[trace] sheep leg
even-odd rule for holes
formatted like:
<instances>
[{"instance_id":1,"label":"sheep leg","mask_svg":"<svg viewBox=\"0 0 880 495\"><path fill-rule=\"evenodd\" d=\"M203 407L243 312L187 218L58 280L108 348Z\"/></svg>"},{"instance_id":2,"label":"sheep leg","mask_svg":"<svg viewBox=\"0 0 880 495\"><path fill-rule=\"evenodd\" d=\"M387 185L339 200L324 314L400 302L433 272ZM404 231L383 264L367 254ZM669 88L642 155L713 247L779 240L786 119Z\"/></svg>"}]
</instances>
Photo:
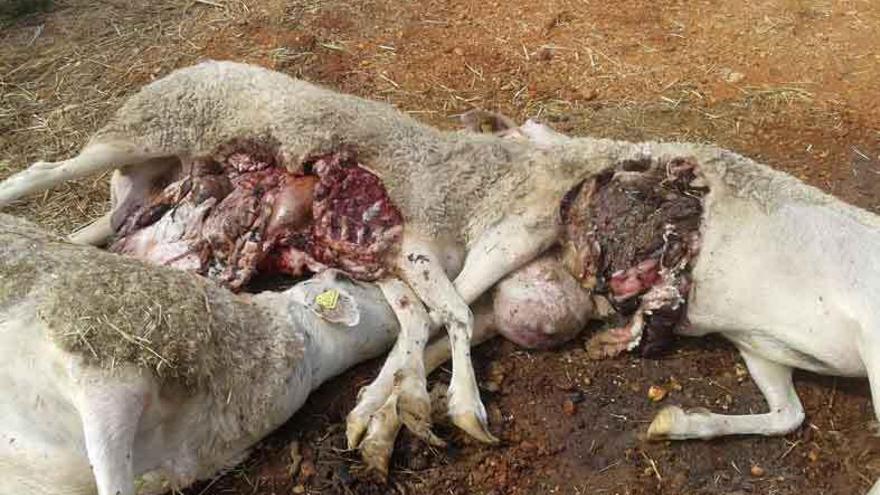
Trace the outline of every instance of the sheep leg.
<instances>
[{"instance_id":1,"label":"sheep leg","mask_svg":"<svg viewBox=\"0 0 880 495\"><path fill-rule=\"evenodd\" d=\"M498 442L488 431L485 409L479 398L475 374L470 359L470 343L473 326L473 317L467 303L459 296L434 251L426 245L418 245L406 250L398 267L400 275L413 289L418 296L432 312L432 317L438 325L446 326L452 343L452 352L453 370L449 398L449 410L453 423L478 440L488 443Z\"/></svg>"},{"instance_id":2,"label":"sheep leg","mask_svg":"<svg viewBox=\"0 0 880 495\"><path fill-rule=\"evenodd\" d=\"M358 404L349 414L347 420L347 437L350 449L359 446L364 461L372 468L383 474L387 474L388 463L401 422L411 431L428 442L437 446L445 444L431 432L430 425L431 406L426 387L426 376L424 364L424 349L429 337L431 321L425 309L411 289L397 278L379 282L380 289L399 320L401 330L396 343L385 362L377 378L359 394Z\"/></svg>"},{"instance_id":3,"label":"sheep leg","mask_svg":"<svg viewBox=\"0 0 880 495\"><path fill-rule=\"evenodd\" d=\"M114 233L110 223L111 213L108 212L88 225L74 232L68 236L67 240L72 243L77 244L99 246L106 244L107 242Z\"/></svg>"},{"instance_id":4,"label":"sheep leg","mask_svg":"<svg viewBox=\"0 0 880 495\"><path fill-rule=\"evenodd\" d=\"M136 149L133 145L99 143L88 144L77 156L70 159L56 162L36 162L26 169L15 174L0 183L0 207L4 206L17 199L28 194L44 190L62 182L90 175L143 161L164 154L152 154L146 151Z\"/></svg>"},{"instance_id":5,"label":"sheep leg","mask_svg":"<svg viewBox=\"0 0 880 495\"><path fill-rule=\"evenodd\" d=\"M441 446L445 443L430 432L430 414L433 406L429 401L426 405L417 395L410 393L410 398L401 403L401 397L406 387L413 389L412 385L406 386L398 373L392 377L393 383L385 401L371 413L368 423L364 426L357 426L358 430L366 432L360 445L362 456L366 464L383 475L387 475L390 458L393 448L394 441L402 424L433 445ZM497 333L493 325L493 308L489 300L475 308L475 324L472 345L478 345L494 337ZM424 349L424 372L423 376L427 376L451 357L451 349L448 335L439 338ZM393 350L385 364L392 362L392 355L399 354ZM349 437L349 448L354 448L352 437ZM412 405L411 397L418 397L418 402ZM347 433L352 434L352 422ZM378 377L374 384L382 381ZM425 389L419 388L419 393ZM417 415L412 413L417 409Z\"/></svg>"},{"instance_id":6,"label":"sheep leg","mask_svg":"<svg viewBox=\"0 0 880 495\"><path fill-rule=\"evenodd\" d=\"M863 337L859 345L859 350L867 372L875 415L880 422L880 343L875 335L875 336ZM880 481L877 480L867 495L880 495Z\"/></svg>"},{"instance_id":7,"label":"sheep leg","mask_svg":"<svg viewBox=\"0 0 880 495\"><path fill-rule=\"evenodd\" d=\"M475 347L487 341L498 334L494 319L494 311L490 298L477 304L474 310L474 325L473 334L471 340L471 345ZM426 347L424 361L425 363L426 375L430 375L434 371L451 358L451 349L449 335L443 335L433 341Z\"/></svg>"},{"instance_id":8,"label":"sheep leg","mask_svg":"<svg viewBox=\"0 0 880 495\"><path fill-rule=\"evenodd\" d=\"M134 495L133 454L134 439L140 418L146 403L143 387L137 384L101 384L99 379L89 377L84 380L88 383L80 398L78 406L82 420L87 455L94 474L99 495Z\"/></svg>"},{"instance_id":9,"label":"sheep leg","mask_svg":"<svg viewBox=\"0 0 880 495\"><path fill-rule=\"evenodd\" d=\"M480 400L470 352L473 324L473 317L468 306L504 276L531 260L552 244L557 236L555 222L530 222L524 217L504 220L490 229L474 243L467 255L462 270L454 282L450 282L437 259L430 250L410 252L404 256L409 263L404 263L401 272L414 291L431 310L434 321L447 326L452 348L452 375L448 398L448 410L453 423L477 439L489 443L498 441L488 432L485 408Z\"/></svg>"},{"instance_id":10,"label":"sheep leg","mask_svg":"<svg viewBox=\"0 0 880 495\"><path fill-rule=\"evenodd\" d=\"M804 418L804 411L792 382L792 368L766 359L744 349L740 350L751 375L767 401L770 412L762 414L744 415L724 415L711 413L704 410L685 411L676 406L667 407L659 412L649 427L647 436L651 439L689 439L694 438L707 439L719 436L743 434L782 435L791 432L801 424Z\"/></svg>"}]
</instances>

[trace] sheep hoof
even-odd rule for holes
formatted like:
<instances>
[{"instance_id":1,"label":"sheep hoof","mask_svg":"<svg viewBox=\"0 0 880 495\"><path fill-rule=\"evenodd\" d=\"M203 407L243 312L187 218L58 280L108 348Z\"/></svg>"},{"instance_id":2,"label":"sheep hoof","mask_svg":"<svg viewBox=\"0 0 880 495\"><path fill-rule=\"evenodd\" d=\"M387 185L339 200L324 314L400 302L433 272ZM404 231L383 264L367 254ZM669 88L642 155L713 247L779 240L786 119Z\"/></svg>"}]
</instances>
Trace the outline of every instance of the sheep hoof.
<instances>
[{"instance_id":1,"label":"sheep hoof","mask_svg":"<svg viewBox=\"0 0 880 495\"><path fill-rule=\"evenodd\" d=\"M366 465L383 478L387 476L390 459L399 430L403 424L417 436L432 445L441 447L447 444L432 432L430 420L431 414L431 402L427 393L424 375L416 373L411 370L397 370L392 391L380 408L365 418L361 414L357 414L358 409L349 414L347 425L347 435L350 448L358 448Z\"/></svg>"},{"instance_id":2,"label":"sheep hoof","mask_svg":"<svg viewBox=\"0 0 880 495\"><path fill-rule=\"evenodd\" d=\"M398 413L398 394L395 389L381 408L372 415L366 433L360 445L361 456L367 466L384 478L388 475L390 458L393 451L395 440L401 426L401 422Z\"/></svg>"},{"instance_id":3,"label":"sheep hoof","mask_svg":"<svg viewBox=\"0 0 880 495\"><path fill-rule=\"evenodd\" d=\"M485 413L480 415L473 411L467 411L454 414L450 413L450 417L453 423L472 437L486 444L495 444L500 441L489 432Z\"/></svg>"},{"instance_id":4,"label":"sheep hoof","mask_svg":"<svg viewBox=\"0 0 880 495\"><path fill-rule=\"evenodd\" d=\"M649 440L662 440L670 437L675 424L681 422L686 414L683 409L677 406L668 406L661 410L655 417L648 429L647 435Z\"/></svg>"},{"instance_id":5,"label":"sheep hoof","mask_svg":"<svg viewBox=\"0 0 880 495\"><path fill-rule=\"evenodd\" d=\"M357 448L360 444L369 423L369 417L363 418L353 410L347 417L346 422L346 433L348 448L353 449Z\"/></svg>"}]
</instances>

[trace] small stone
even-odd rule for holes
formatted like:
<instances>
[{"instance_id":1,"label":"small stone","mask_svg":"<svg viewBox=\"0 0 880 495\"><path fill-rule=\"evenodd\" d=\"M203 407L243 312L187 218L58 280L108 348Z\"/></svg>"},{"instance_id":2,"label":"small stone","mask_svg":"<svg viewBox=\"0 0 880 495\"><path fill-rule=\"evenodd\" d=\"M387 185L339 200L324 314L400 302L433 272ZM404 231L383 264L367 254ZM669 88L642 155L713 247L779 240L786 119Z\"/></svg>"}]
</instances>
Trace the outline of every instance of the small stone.
<instances>
[{"instance_id":1,"label":"small stone","mask_svg":"<svg viewBox=\"0 0 880 495\"><path fill-rule=\"evenodd\" d=\"M565 415L569 416L573 416L576 414L577 410L576 404L570 399L566 399L563 403L563 411Z\"/></svg>"},{"instance_id":2,"label":"small stone","mask_svg":"<svg viewBox=\"0 0 880 495\"><path fill-rule=\"evenodd\" d=\"M757 465L753 465L750 470L750 474L754 477L763 477L766 473L765 469Z\"/></svg>"},{"instance_id":3,"label":"small stone","mask_svg":"<svg viewBox=\"0 0 880 495\"><path fill-rule=\"evenodd\" d=\"M304 494L306 490L305 489L304 485L300 484L295 486L292 490L292 493L297 495Z\"/></svg>"},{"instance_id":4,"label":"small stone","mask_svg":"<svg viewBox=\"0 0 880 495\"><path fill-rule=\"evenodd\" d=\"M743 73L735 71L729 68L725 68L720 71L721 78L726 82L734 84L742 81L746 77Z\"/></svg>"},{"instance_id":5,"label":"small stone","mask_svg":"<svg viewBox=\"0 0 880 495\"><path fill-rule=\"evenodd\" d=\"M315 465L312 460L304 460L301 465L300 470L301 477L305 480L311 478L317 474L317 470Z\"/></svg>"},{"instance_id":6,"label":"small stone","mask_svg":"<svg viewBox=\"0 0 880 495\"><path fill-rule=\"evenodd\" d=\"M668 392L663 386L652 385L648 390L648 398L653 402L658 402L663 400L666 396Z\"/></svg>"},{"instance_id":7,"label":"small stone","mask_svg":"<svg viewBox=\"0 0 880 495\"><path fill-rule=\"evenodd\" d=\"M460 47L456 47L453 49L453 53L457 56L463 56L464 54L464 50Z\"/></svg>"},{"instance_id":8,"label":"small stone","mask_svg":"<svg viewBox=\"0 0 880 495\"><path fill-rule=\"evenodd\" d=\"M484 388L486 391L494 393L500 391L501 387L500 387L499 383L498 383L494 381L488 381L484 383Z\"/></svg>"}]
</instances>

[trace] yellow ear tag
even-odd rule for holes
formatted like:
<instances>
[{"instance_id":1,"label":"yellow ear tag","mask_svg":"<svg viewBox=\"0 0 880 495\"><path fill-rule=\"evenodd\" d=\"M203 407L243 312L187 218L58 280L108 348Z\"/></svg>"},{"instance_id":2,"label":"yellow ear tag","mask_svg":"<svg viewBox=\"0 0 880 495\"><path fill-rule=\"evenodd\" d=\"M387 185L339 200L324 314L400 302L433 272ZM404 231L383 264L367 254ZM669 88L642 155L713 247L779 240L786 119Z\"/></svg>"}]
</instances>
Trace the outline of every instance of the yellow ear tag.
<instances>
[{"instance_id":1,"label":"yellow ear tag","mask_svg":"<svg viewBox=\"0 0 880 495\"><path fill-rule=\"evenodd\" d=\"M337 306L339 298L339 291L335 289L329 289L316 296L315 301L319 307L323 310L334 310Z\"/></svg>"}]
</instances>

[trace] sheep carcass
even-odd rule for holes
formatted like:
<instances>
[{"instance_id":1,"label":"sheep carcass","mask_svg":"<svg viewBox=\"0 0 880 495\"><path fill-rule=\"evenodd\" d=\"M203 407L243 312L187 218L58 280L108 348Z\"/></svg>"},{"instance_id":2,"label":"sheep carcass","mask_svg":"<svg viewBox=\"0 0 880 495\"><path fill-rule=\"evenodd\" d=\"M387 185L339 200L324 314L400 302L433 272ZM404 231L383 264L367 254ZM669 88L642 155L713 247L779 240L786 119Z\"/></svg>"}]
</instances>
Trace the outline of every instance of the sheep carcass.
<instances>
[{"instance_id":1,"label":"sheep carcass","mask_svg":"<svg viewBox=\"0 0 880 495\"><path fill-rule=\"evenodd\" d=\"M868 376L876 412L880 416L880 332L877 300L880 294L880 217L847 204L792 177L731 152L710 146L684 143L626 143L610 152L605 141L588 138L569 138L531 120L516 131L537 145L563 156L614 158L614 163L569 191L563 204L563 249L566 265L584 286L608 297L624 324L592 338L589 349L594 356L604 356L641 346L644 353L664 348L673 333L695 337L717 332L737 346L751 374L768 403L769 412L763 414L723 415L671 406L661 411L650 425L647 436L653 439L709 438L738 434L784 435L801 425L805 413L791 379L795 368L836 376ZM876 482L869 494L880 495L880 482Z\"/></svg>"},{"instance_id":2,"label":"sheep carcass","mask_svg":"<svg viewBox=\"0 0 880 495\"><path fill-rule=\"evenodd\" d=\"M283 291L235 295L206 279L164 267L155 267L84 246L72 245L18 218L0 214L0 357L6 365L0 371L0 392L9 399L0 403L0 492L25 495L74 493L111 495L144 494L184 488L196 480L208 478L240 461L253 444L289 418L320 383L356 363L379 355L389 348L397 331L399 315L428 318L421 306L411 303L392 311L377 286L355 282L333 269ZM527 313L514 308L524 288L515 276L496 292L506 301L504 319L521 331L531 323L509 315ZM475 306L475 344L492 336L497 325L491 301L485 300ZM400 384L393 385L387 403L376 413L383 428L397 430L404 419L396 406L401 394ZM441 337L426 348L425 365L428 373L450 357L449 340ZM365 451L380 469L387 469L388 444L367 443ZM541 275L545 265L560 267L555 260L542 260L526 273ZM337 296L331 306L315 303L323 293ZM545 286L554 287L554 281L543 280ZM550 292L565 291L569 283Z\"/></svg>"},{"instance_id":3,"label":"sheep carcass","mask_svg":"<svg viewBox=\"0 0 880 495\"><path fill-rule=\"evenodd\" d=\"M0 205L65 180L113 169L113 212L77 237L95 242L107 236L145 203L145 189L159 177L173 181L178 173L200 158L221 154L231 143L242 141L270 145L279 165L293 172L307 173L309 160L353 148L357 158L381 182L404 223L399 231L390 228L376 239L378 248L387 240L395 241L387 251L374 253L382 260L374 273L390 302L401 298L426 304L432 318L422 321L409 319L377 379L366 388L347 421L350 446L360 446L368 429L378 436L393 437L396 432L370 427L375 414L389 398L395 376L402 377L401 408L409 409L407 426L431 441L423 350L434 328L445 325L451 337L453 370L447 408L454 423L485 443L497 440L489 433L470 357L473 316L468 305L505 276L537 257L559 238L558 204L565 191L608 163L601 152L588 161L549 153L527 142L473 134L447 133L425 126L385 104L336 93L262 68L227 62L208 62L176 72L147 86L127 101L76 157L55 163L39 162L0 184ZM238 281L237 262L251 254L254 239L240 239L242 245L208 246L228 250L230 265L214 268L227 271L230 282ZM332 240L347 244L351 230L330 232ZM195 266L203 260L196 255L185 260ZM182 252L166 252L169 260Z\"/></svg>"}]
</instances>

